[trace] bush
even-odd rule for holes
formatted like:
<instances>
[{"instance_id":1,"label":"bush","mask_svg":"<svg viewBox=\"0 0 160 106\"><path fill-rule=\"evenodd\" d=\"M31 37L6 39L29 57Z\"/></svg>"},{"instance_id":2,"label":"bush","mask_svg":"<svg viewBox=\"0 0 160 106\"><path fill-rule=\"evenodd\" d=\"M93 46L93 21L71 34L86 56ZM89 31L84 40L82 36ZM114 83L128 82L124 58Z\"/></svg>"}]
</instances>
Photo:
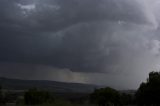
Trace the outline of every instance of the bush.
<instances>
[{"instance_id":1,"label":"bush","mask_svg":"<svg viewBox=\"0 0 160 106\"><path fill-rule=\"evenodd\" d=\"M90 99L91 103L98 104L100 106L105 106L111 104L116 105L120 104L120 96L119 92L114 89L108 87L106 88L97 89L90 95Z\"/></svg>"},{"instance_id":2,"label":"bush","mask_svg":"<svg viewBox=\"0 0 160 106\"><path fill-rule=\"evenodd\" d=\"M24 98L25 104L30 105L34 105L48 103L52 103L54 101L54 97L48 92L46 91L42 91L35 89L31 89L26 92L25 93Z\"/></svg>"},{"instance_id":3,"label":"bush","mask_svg":"<svg viewBox=\"0 0 160 106\"><path fill-rule=\"evenodd\" d=\"M0 87L0 104L5 104L5 99L2 89L1 85Z\"/></svg>"}]
</instances>

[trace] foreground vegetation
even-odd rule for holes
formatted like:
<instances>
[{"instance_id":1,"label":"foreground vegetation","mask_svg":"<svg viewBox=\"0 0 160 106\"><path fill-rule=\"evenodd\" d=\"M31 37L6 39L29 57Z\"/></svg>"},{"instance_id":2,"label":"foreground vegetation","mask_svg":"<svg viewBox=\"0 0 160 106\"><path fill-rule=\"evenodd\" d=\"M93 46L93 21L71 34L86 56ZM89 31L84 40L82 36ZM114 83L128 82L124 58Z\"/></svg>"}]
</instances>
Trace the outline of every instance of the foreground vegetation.
<instances>
[{"instance_id":1,"label":"foreground vegetation","mask_svg":"<svg viewBox=\"0 0 160 106\"><path fill-rule=\"evenodd\" d=\"M104 88L96 89L91 94L87 94L82 96L77 97L76 98L77 94L74 94L75 97L72 97L71 93L70 96L73 98L68 97L66 98L62 96L57 96L52 92L36 89L37 88L30 89L26 91L22 94L18 96L16 96L11 92L5 92L0 86L0 105L5 105L9 103L14 103L18 106L28 106L26 105L32 106L30 105L39 106L123 106L130 105L149 106L160 106L160 100L159 102L160 92L160 72L150 72L149 74L149 78L147 78L146 82L143 82L138 89L135 94L135 95L124 93L121 92L109 87Z\"/></svg>"}]
</instances>

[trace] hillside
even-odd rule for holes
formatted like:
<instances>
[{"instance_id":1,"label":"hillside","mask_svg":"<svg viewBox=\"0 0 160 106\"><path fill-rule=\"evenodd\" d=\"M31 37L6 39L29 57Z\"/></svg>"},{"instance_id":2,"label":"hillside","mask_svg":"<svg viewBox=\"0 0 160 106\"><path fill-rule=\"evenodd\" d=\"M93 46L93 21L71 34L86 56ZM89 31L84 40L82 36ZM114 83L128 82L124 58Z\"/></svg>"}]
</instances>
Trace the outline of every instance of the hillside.
<instances>
[{"instance_id":1,"label":"hillside","mask_svg":"<svg viewBox=\"0 0 160 106\"><path fill-rule=\"evenodd\" d=\"M51 91L58 92L80 92L84 93L87 92L91 92L96 88L99 86L87 84L75 83L71 83L59 82L55 81L41 80L26 80L16 79L2 78L1 76L0 80L0 84L4 89L15 90L25 90L31 88L37 88Z\"/></svg>"}]
</instances>

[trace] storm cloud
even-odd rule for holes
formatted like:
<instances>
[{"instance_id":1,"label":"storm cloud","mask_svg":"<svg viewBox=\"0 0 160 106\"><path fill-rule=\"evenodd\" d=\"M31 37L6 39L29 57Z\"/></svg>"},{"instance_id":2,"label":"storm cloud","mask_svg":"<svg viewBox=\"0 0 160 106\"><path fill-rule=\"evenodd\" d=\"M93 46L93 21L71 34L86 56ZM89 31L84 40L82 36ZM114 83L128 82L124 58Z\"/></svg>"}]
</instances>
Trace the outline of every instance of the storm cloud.
<instances>
[{"instance_id":1,"label":"storm cloud","mask_svg":"<svg viewBox=\"0 0 160 106\"><path fill-rule=\"evenodd\" d=\"M26 74L26 79L48 79L66 81L82 82L89 83L104 84L120 88L127 88L127 86L131 86L133 88L137 87L137 85L142 80L144 80L148 72L158 68L160 47L159 27L158 0L153 1L149 0L75 0L31 0L27 1L23 0L0 0L0 46L1 76L5 76L14 77L21 76L20 78ZM30 73L32 73L34 77L29 78ZM111 85L111 80L116 85ZM123 82L126 84L119 85L118 83L122 83ZM35 67L41 67L44 66L43 68L32 68ZM128 76L124 80L124 76ZM128 83L123 81L128 80Z\"/></svg>"}]
</instances>

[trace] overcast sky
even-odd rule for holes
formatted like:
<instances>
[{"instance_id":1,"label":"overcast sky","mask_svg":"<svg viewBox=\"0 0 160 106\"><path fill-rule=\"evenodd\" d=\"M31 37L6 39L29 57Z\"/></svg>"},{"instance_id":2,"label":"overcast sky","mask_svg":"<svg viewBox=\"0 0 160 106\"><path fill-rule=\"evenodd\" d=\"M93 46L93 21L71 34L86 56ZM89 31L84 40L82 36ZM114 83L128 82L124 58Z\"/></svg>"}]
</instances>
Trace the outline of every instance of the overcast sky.
<instances>
[{"instance_id":1,"label":"overcast sky","mask_svg":"<svg viewBox=\"0 0 160 106\"><path fill-rule=\"evenodd\" d=\"M147 77L149 71L160 70L160 29L159 25L160 19L160 0L0 0L0 76L12 78L31 79L51 80L71 82L88 83L110 86L119 89L136 89L143 80L144 82Z\"/></svg>"}]
</instances>

